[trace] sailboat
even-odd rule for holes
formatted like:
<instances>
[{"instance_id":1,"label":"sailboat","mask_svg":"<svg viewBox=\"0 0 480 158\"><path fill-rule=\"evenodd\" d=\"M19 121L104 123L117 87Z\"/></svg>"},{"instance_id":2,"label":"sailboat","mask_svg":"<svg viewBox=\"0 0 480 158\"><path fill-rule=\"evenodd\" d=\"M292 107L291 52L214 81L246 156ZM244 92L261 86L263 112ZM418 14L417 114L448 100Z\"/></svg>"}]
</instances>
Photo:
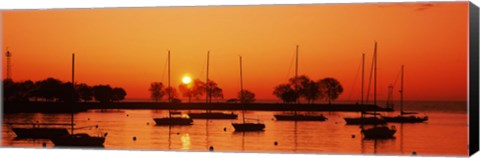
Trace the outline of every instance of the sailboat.
<instances>
[{"instance_id":1,"label":"sailboat","mask_svg":"<svg viewBox=\"0 0 480 158\"><path fill-rule=\"evenodd\" d=\"M296 112L295 110L293 114L275 114L274 116L276 120L281 121L326 121L327 119L326 117L321 114L320 115L306 114L297 114L297 110ZM296 47L296 59L295 78L295 82L298 78L298 44ZM296 81L295 83L295 91L297 92L298 89L296 88L298 87L297 83ZM298 102L299 101L295 102L298 103Z\"/></svg>"},{"instance_id":2,"label":"sailboat","mask_svg":"<svg viewBox=\"0 0 480 158\"><path fill-rule=\"evenodd\" d=\"M13 126L12 131L16 134L16 138L20 138L21 139L25 138L30 139L47 139L69 135L69 131L65 128L51 127L40 127L40 125L52 126L57 125L63 126L64 125L71 125L69 124L62 124L42 123L7 123L5 124L14 125L30 125L34 126L32 128L14 127Z\"/></svg>"},{"instance_id":3,"label":"sailboat","mask_svg":"<svg viewBox=\"0 0 480 158\"><path fill-rule=\"evenodd\" d=\"M376 113L373 114L373 117L366 117L365 115L371 113L367 113L364 109L365 109L364 96L364 72L365 58L365 54L362 54L362 71L361 96L361 107L362 105L361 117L354 117L344 118L344 121L345 119L347 125L359 125L384 124L388 123L385 120L381 119L376 116Z\"/></svg>"},{"instance_id":4,"label":"sailboat","mask_svg":"<svg viewBox=\"0 0 480 158\"><path fill-rule=\"evenodd\" d=\"M231 113L216 112L212 112L208 110L208 105L210 102L211 94L211 90L208 83L209 83L209 56L210 52L208 50L207 55L207 63L206 80L206 84L205 88L206 92L206 111L203 113L188 113L189 117L193 119L237 119L237 114Z\"/></svg>"},{"instance_id":5,"label":"sailboat","mask_svg":"<svg viewBox=\"0 0 480 158\"><path fill-rule=\"evenodd\" d=\"M12 125L12 130L16 135L16 138L20 138L21 139L25 138L40 139L48 139L52 137L55 137L69 135L68 130L65 128L53 127L40 127L40 125L45 126L61 126L65 125L69 126L71 124L62 124L44 123L40 123L36 122L38 123L5 123L8 125ZM12 53L8 50L7 46L6 55L7 58L11 57ZM19 127L22 126L26 126L28 125L32 125L32 127L31 128L25 127ZM9 74L7 75L7 79L11 79ZM9 71L7 69L7 74L8 74Z\"/></svg>"},{"instance_id":6,"label":"sailboat","mask_svg":"<svg viewBox=\"0 0 480 158\"><path fill-rule=\"evenodd\" d=\"M415 116L415 114L419 114L416 112L406 112L403 110L403 106L404 82L404 65L402 65L401 70L401 90L399 91L400 95L400 115L392 117L387 116L383 116L383 120L384 118L387 122L404 123L419 123L424 122L428 120L428 116L422 117Z\"/></svg>"},{"instance_id":7,"label":"sailboat","mask_svg":"<svg viewBox=\"0 0 480 158\"><path fill-rule=\"evenodd\" d=\"M191 118L178 116L181 113L176 112L172 112L170 108L169 110L169 115L168 117L160 118L153 118L153 119L156 123L156 125L192 125L193 121ZM170 79L171 81L170 70L170 51L168 51L168 87L171 88ZM168 100L169 104L173 104L172 103L171 89L168 93Z\"/></svg>"},{"instance_id":8,"label":"sailboat","mask_svg":"<svg viewBox=\"0 0 480 158\"><path fill-rule=\"evenodd\" d=\"M365 139L383 139L394 138L394 134L396 133L396 129L394 127L390 128L384 125L377 126L377 124L374 124L374 127L369 128L365 129L362 123L361 128L361 132L364 136ZM374 105L378 105L376 103L376 93L377 65L377 42L375 42L374 51L374 59L373 63L374 69L374 91L373 98ZM376 116L376 107L372 115Z\"/></svg>"},{"instance_id":9,"label":"sailboat","mask_svg":"<svg viewBox=\"0 0 480 158\"><path fill-rule=\"evenodd\" d=\"M257 120L256 124L255 122L246 122L244 105L242 105L243 109L242 110L242 123L232 123L233 128L234 126L235 131L263 131L265 127L265 124L259 122L261 121ZM243 92L244 94L243 85L242 66L242 58L240 55L240 85L241 89L240 94L240 98L241 104L246 104L244 103L243 102ZM251 120L253 120L252 118Z\"/></svg>"},{"instance_id":10,"label":"sailboat","mask_svg":"<svg viewBox=\"0 0 480 158\"><path fill-rule=\"evenodd\" d=\"M97 146L101 147L104 144L107 133L97 136L91 136L85 133L81 133L75 134L74 131L74 113L72 109L71 116L71 132L69 135L51 138L51 140L55 146ZM72 54L72 87L75 87L74 76L74 68L75 54ZM71 105L74 107L76 106Z\"/></svg>"}]
</instances>

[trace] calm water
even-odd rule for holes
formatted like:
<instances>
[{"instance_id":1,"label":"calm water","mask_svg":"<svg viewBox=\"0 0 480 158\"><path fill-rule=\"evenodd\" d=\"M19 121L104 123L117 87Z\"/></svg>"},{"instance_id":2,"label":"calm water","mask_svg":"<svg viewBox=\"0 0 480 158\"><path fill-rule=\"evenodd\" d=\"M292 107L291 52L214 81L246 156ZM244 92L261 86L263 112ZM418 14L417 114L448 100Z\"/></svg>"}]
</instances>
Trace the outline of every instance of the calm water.
<instances>
[{"instance_id":1,"label":"calm water","mask_svg":"<svg viewBox=\"0 0 480 158\"><path fill-rule=\"evenodd\" d=\"M84 132L94 135L101 131L109 133L104 145L106 149L136 149L159 150L196 151L207 151L211 145L216 151L235 152L239 151L252 152L316 153L359 154L380 154L409 155L414 151L421 155L449 155L454 156L458 155L465 156L467 152L467 115L465 110L454 108L449 111L437 107L466 106L465 103L451 102L453 103L431 103L437 105L435 109L421 111L420 116L427 114L430 120L426 123L416 124L388 124L397 128L395 139L385 140L362 140L359 126L347 126L342 118L350 116L359 116L359 113L339 112L320 112L329 119L324 122L291 122L275 121L273 115L278 112L254 111L246 111L247 118L257 118L262 120L266 125L265 131L240 133L234 131L230 123L241 121L241 111L233 111L239 115L239 120L194 120L193 126L156 126L153 117L165 117L169 112L165 110L124 110L102 111L96 110L75 114L75 120L78 127L99 125L99 129L91 128L79 129L75 132ZM31 113L27 114L5 114L3 122L51 122L64 123L70 121L70 114L52 114ZM7 125L2 125L2 145L6 146L29 147L41 147L43 143L47 143L47 147L54 147L50 140L15 140L15 135ZM384 113L388 115L396 115L396 113ZM422 102L412 104L427 104ZM279 145L273 145L276 140ZM133 141L134 136L137 140ZM180 111L184 113L189 111Z\"/></svg>"}]
</instances>

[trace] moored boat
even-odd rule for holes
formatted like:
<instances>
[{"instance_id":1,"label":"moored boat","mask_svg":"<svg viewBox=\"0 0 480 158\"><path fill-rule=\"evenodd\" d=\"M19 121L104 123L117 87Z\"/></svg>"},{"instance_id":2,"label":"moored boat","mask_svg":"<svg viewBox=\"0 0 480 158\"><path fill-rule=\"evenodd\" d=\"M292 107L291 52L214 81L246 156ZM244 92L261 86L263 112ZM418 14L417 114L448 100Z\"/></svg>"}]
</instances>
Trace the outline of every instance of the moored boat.
<instances>
[{"instance_id":1,"label":"moored boat","mask_svg":"<svg viewBox=\"0 0 480 158\"><path fill-rule=\"evenodd\" d=\"M405 112L403 107L403 103L404 87L403 89L404 83L404 65L402 65L401 70L401 88L399 92L400 92L400 115L396 116L383 116L383 120L384 118L387 122L402 123L420 123L424 122L428 120L428 116L421 117L417 116L416 117L417 112Z\"/></svg>"},{"instance_id":2,"label":"moored boat","mask_svg":"<svg viewBox=\"0 0 480 158\"><path fill-rule=\"evenodd\" d=\"M281 121L326 121L327 119L324 115L320 114L319 115L315 114L298 114L295 110L293 114L275 114L274 116L276 120ZM296 49L295 56L296 60L295 76L295 80L299 79L298 78L298 46L297 44ZM297 90L297 82L295 82L295 89L296 93L298 93ZM296 103L298 103L297 100Z\"/></svg>"},{"instance_id":3,"label":"moored boat","mask_svg":"<svg viewBox=\"0 0 480 158\"><path fill-rule=\"evenodd\" d=\"M99 136L91 136L85 133L81 133L77 134L74 133L74 113L72 109L71 116L71 132L69 135L54 137L50 138L50 139L55 146L85 146L98 147L102 147L105 141L105 139L107 135L107 133L104 134ZM72 87L75 87L74 76L74 60L76 55L72 54Z\"/></svg>"},{"instance_id":4,"label":"moored boat","mask_svg":"<svg viewBox=\"0 0 480 158\"><path fill-rule=\"evenodd\" d=\"M378 127L374 127L366 129L362 129L361 132L363 134L365 139L387 139L394 138L394 133L395 135L396 131L395 127L390 128L386 126L380 126Z\"/></svg>"},{"instance_id":5,"label":"moored boat","mask_svg":"<svg viewBox=\"0 0 480 158\"><path fill-rule=\"evenodd\" d=\"M275 119L279 121L289 121L293 120L298 121L326 121L327 119L326 117L320 114L321 115L316 115L298 114L281 114L277 114L273 116L275 117Z\"/></svg>"},{"instance_id":6,"label":"moored boat","mask_svg":"<svg viewBox=\"0 0 480 158\"><path fill-rule=\"evenodd\" d=\"M81 133L77 134L68 135L60 137L55 137L51 138L51 140L55 145L56 146L83 146L98 147L102 147L105 141L105 138L106 134L103 136L91 136L85 133Z\"/></svg>"},{"instance_id":7,"label":"moored boat","mask_svg":"<svg viewBox=\"0 0 480 158\"><path fill-rule=\"evenodd\" d=\"M188 117L176 116L177 115L181 115L181 113L176 112L172 112L169 108L169 113L168 117L158 118L153 118L154 122L155 120L156 125L170 125L168 126L175 125L191 125L193 124L193 120L192 119ZM171 76L170 75L170 51L168 51L168 88L171 88L170 81ZM172 104L172 96L171 91L169 91L168 96L168 100L169 104Z\"/></svg>"},{"instance_id":8,"label":"moored boat","mask_svg":"<svg viewBox=\"0 0 480 158\"><path fill-rule=\"evenodd\" d=\"M16 134L17 138L23 138L42 139L48 139L56 137L66 136L70 134L66 128L12 128L12 131Z\"/></svg>"},{"instance_id":9,"label":"moored boat","mask_svg":"<svg viewBox=\"0 0 480 158\"><path fill-rule=\"evenodd\" d=\"M208 110L204 111L206 112L192 113L188 113L189 117L193 119L237 119L238 115L233 113L216 112L212 112ZM206 101L205 105L207 106L206 109L208 109L208 106L210 102L211 96L210 94L211 92L209 85L209 61L210 52L208 50L207 54L206 79L206 85L205 89Z\"/></svg>"},{"instance_id":10,"label":"moored boat","mask_svg":"<svg viewBox=\"0 0 480 158\"><path fill-rule=\"evenodd\" d=\"M240 123L232 123L232 125L237 132L240 131L240 132L251 131L263 131L265 127L265 124L261 123L257 118L257 122L246 122L247 118L245 116L245 109L243 108L242 111L242 122ZM244 107L243 96L244 91L243 89L243 85L242 66L242 58L240 55L240 87L241 89L240 94L240 98L242 106L242 107ZM248 120L252 120L254 119L250 119Z\"/></svg>"}]
</instances>

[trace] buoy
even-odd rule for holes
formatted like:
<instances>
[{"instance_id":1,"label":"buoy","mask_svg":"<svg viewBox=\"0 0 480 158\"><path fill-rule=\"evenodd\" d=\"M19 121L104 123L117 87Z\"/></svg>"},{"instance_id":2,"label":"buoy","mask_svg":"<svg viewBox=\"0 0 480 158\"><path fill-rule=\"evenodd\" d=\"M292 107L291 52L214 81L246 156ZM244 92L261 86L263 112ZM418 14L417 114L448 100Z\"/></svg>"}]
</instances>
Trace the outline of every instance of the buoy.
<instances>
[{"instance_id":1,"label":"buoy","mask_svg":"<svg viewBox=\"0 0 480 158\"><path fill-rule=\"evenodd\" d=\"M225 126L223 130L226 131L227 129Z\"/></svg>"},{"instance_id":2,"label":"buoy","mask_svg":"<svg viewBox=\"0 0 480 158\"><path fill-rule=\"evenodd\" d=\"M274 145L277 146L278 144L277 140L276 142L275 140Z\"/></svg>"},{"instance_id":3,"label":"buoy","mask_svg":"<svg viewBox=\"0 0 480 158\"><path fill-rule=\"evenodd\" d=\"M412 153L412 156L416 156L417 154L414 150Z\"/></svg>"},{"instance_id":4,"label":"buoy","mask_svg":"<svg viewBox=\"0 0 480 158\"><path fill-rule=\"evenodd\" d=\"M214 147L212 146L210 146L209 149L209 151L214 151Z\"/></svg>"},{"instance_id":5,"label":"buoy","mask_svg":"<svg viewBox=\"0 0 480 158\"><path fill-rule=\"evenodd\" d=\"M97 128L98 128L98 125L94 126Z\"/></svg>"},{"instance_id":6,"label":"buoy","mask_svg":"<svg viewBox=\"0 0 480 158\"><path fill-rule=\"evenodd\" d=\"M177 132L177 136L178 135L181 133Z\"/></svg>"},{"instance_id":7,"label":"buoy","mask_svg":"<svg viewBox=\"0 0 480 158\"><path fill-rule=\"evenodd\" d=\"M90 120L90 118L86 119L89 120Z\"/></svg>"},{"instance_id":8,"label":"buoy","mask_svg":"<svg viewBox=\"0 0 480 158\"><path fill-rule=\"evenodd\" d=\"M128 113L126 116L129 117Z\"/></svg>"},{"instance_id":9,"label":"buoy","mask_svg":"<svg viewBox=\"0 0 480 158\"><path fill-rule=\"evenodd\" d=\"M147 122L146 125L149 125L149 122Z\"/></svg>"},{"instance_id":10,"label":"buoy","mask_svg":"<svg viewBox=\"0 0 480 158\"><path fill-rule=\"evenodd\" d=\"M354 138L356 137L353 133L351 137Z\"/></svg>"},{"instance_id":11,"label":"buoy","mask_svg":"<svg viewBox=\"0 0 480 158\"><path fill-rule=\"evenodd\" d=\"M137 139L134 135L133 140L134 141L138 140Z\"/></svg>"},{"instance_id":12,"label":"buoy","mask_svg":"<svg viewBox=\"0 0 480 158\"><path fill-rule=\"evenodd\" d=\"M46 143L44 143L46 142L42 143L43 148L46 148Z\"/></svg>"}]
</instances>

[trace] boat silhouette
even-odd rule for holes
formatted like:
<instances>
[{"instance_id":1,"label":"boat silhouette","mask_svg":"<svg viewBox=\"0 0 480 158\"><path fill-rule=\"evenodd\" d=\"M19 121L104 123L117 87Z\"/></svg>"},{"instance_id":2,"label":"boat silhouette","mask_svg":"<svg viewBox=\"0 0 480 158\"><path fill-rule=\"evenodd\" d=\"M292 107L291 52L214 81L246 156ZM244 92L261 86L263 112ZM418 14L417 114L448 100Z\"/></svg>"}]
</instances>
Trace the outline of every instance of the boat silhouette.
<instances>
[{"instance_id":1,"label":"boat silhouette","mask_svg":"<svg viewBox=\"0 0 480 158\"><path fill-rule=\"evenodd\" d=\"M40 125L52 126L55 125L71 125L69 124L55 124L47 123L49 124L31 123L7 123L5 124L12 125L33 125L33 127L32 128L28 128L16 127L11 128L14 133L15 133L16 137L17 138L21 139L25 138L36 139L49 139L54 137L58 137L65 136L70 134L66 128L52 127L40 127Z\"/></svg>"},{"instance_id":2,"label":"boat silhouette","mask_svg":"<svg viewBox=\"0 0 480 158\"><path fill-rule=\"evenodd\" d=\"M168 112L169 112L168 117L158 118L153 118L154 122L155 120L156 125L180 125L191 125L193 124L193 120L191 118L184 116L178 116L182 114L177 112L172 112L170 108ZM171 88L170 79L171 81L170 70L170 49L168 52L168 88ZM172 97L171 90L169 90L168 93L168 100L169 104L172 104Z\"/></svg>"},{"instance_id":3,"label":"boat silhouette","mask_svg":"<svg viewBox=\"0 0 480 158\"><path fill-rule=\"evenodd\" d=\"M396 133L396 130L394 126L391 127L393 128L390 128L386 126L377 126L379 127L374 127L366 129L365 129L361 131L364 136L365 139L387 139L394 138L394 134Z\"/></svg>"},{"instance_id":4,"label":"boat silhouette","mask_svg":"<svg viewBox=\"0 0 480 158\"><path fill-rule=\"evenodd\" d=\"M50 138L50 139L55 146L84 146L99 147L103 147L107 133L99 135L100 136L91 136L85 133L81 133L75 134L74 131L74 113L72 109L71 116L71 132L69 135L54 137ZM74 72L75 54L72 54L72 87L75 87L74 76ZM73 108L75 104L73 102L72 104Z\"/></svg>"},{"instance_id":5,"label":"boat silhouette","mask_svg":"<svg viewBox=\"0 0 480 158\"><path fill-rule=\"evenodd\" d=\"M367 113L369 112L365 111L364 94L364 76L365 54L362 54L362 72L361 91L361 99L360 106L362 106L361 117L348 117L343 119L345 120L347 125L375 125L384 124L388 123L386 121L382 119L377 117L378 114L376 113ZM371 117L365 116L369 114L373 115Z\"/></svg>"},{"instance_id":6,"label":"boat silhouette","mask_svg":"<svg viewBox=\"0 0 480 158\"><path fill-rule=\"evenodd\" d=\"M385 125L382 125L378 126L378 124L374 124L374 126L370 128L364 128L363 123L361 126L361 132L363 135L365 140L366 139L387 139L394 138L394 133L395 135L396 131L395 127L390 128ZM376 94L377 74L377 42L375 42L374 49L374 58L372 66L373 66L373 77L374 89L373 100L375 106L376 104ZM376 107L373 113L374 117L376 117Z\"/></svg>"},{"instance_id":7,"label":"boat silhouette","mask_svg":"<svg viewBox=\"0 0 480 158\"><path fill-rule=\"evenodd\" d=\"M213 112L209 111L208 108L208 104L211 102L209 101L211 98L211 92L208 82L209 84L209 58L210 52L208 51L207 53L206 80L205 88L206 92L206 110L205 112L197 113L188 113L189 117L193 119L237 119L238 115L233 113Z\"/></svg>"},{"instance_id":8,"label":"boat silhouette","mask_svg":"<svg viewBox=\"0 0 480 158\"><path fill-rule=\"evenodd\" d=\"M401 88L399 92L400 94L400 115L391 117L392 116L382 116L384 120L388 122L401 123L420 123L424 122L428 120L428 116L420 117L416 116L417 112L406 112L403 110L403 106L404 82L404 65L402 65L401 68Z\"/></svg>"},{"instance_id":9,"label":"boat silhouette","mask_svg":"<svg viewBox=\"0 0 480 158\"><path fill-rule=\"evenodd\" d=\"M159 118L155 118L153 119L157 125L161 126L162 125L191 125L193 124L193 120L191 118L179 116L177 114L171 113L170 112L169 117Z\"/></svg>"},{"instance_id":10,"label":"boat silhouette","mask_svg":"<svg viewBox=\"0 0 480 158\"><path fill-rule=\"evenodd\" d=\"M326 121L327 119L324 115L320 114L321 115L307 114L298 114L296 110L292 113L294 114L285 113L281 114L275 114L274 116L277 121ZM298 75L298 44L296 47L295 58L296 62L295 67L295 92L298 93L298 87L297 83ZM298 99L297 99L295 103L298 103Z\"/></svg>"},{"instance_id":11,"label":"boat silhouette","mask_svg":"<svg viewBox=\"0 0 480 158\"><path fill-rule=\"evenodd\" d=\"M245 103L243 97L244 92L243 88L243 84L242 65L242 58L240 55L240 85L241 89L240 94L240 102L242 105L242 123L232 123L233 128L234 126L235 131L263 131L265 127L265 124L261 123L259 119L247 119L245 116L245 110L244 105ZM246 122L246 120L256 120L256 122Z\"/></svg>"}]
</instances>

